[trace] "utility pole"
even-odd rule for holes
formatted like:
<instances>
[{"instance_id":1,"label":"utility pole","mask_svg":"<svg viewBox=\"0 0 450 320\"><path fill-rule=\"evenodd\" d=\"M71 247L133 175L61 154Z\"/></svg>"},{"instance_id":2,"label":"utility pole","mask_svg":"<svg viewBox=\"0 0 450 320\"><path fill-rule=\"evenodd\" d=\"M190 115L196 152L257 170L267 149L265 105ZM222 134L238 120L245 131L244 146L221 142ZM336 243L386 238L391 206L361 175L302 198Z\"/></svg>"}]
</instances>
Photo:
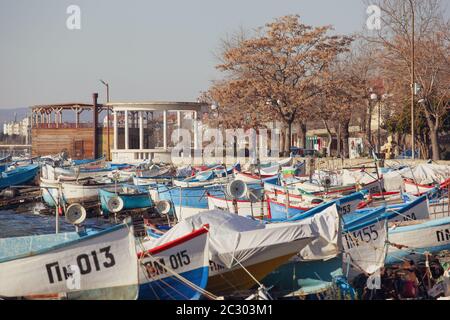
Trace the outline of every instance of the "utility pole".
<instances>
[{"instance_id":1,"label":"utility pole","mask_svg":"<svg viewBox=\"0 0 450 320\"><path fill-rule=\"evenodd\" d=\"M411 50L411 138L412 156L413 161L415 158L415 150L414 127L414 107L415 85L415 31L415 17L413 1L409 0L410 6L411 6L412 18L412 27Z\"/></svg>"},{"instance_id":2,"label":"utility pole","mask_svg":"<svg viewBox=\"0 0 450 320\"><path fill-rule=\"evenodd\" d=\"M110 109L108 105L107 108L107 149L107 159L108 161L111 160L110 157L110 124L109 126L110 120L109 121L110 113ZM106 82L100 79L100 82L106 86L106 91L107 103L109 103L109 83Z\"/></svg>"}]
</instances>

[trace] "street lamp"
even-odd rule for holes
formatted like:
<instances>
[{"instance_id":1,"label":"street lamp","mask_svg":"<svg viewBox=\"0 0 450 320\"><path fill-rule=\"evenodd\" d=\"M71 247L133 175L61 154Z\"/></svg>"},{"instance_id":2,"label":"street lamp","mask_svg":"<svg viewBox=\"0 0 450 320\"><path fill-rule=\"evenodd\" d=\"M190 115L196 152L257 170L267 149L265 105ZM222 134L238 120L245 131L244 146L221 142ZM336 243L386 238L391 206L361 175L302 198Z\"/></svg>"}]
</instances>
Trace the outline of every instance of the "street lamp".
<instances>
[{"instance_id":1,"label":"street lamp","mask_svg":"<svg viewBox=\"0 0 450 320\"><path fill-rule=\"evenodd\" d=\"M107 160L110 160L110 124L109 126L110 118L110 109L108 105L107 107ZM109 103L109 83L105 82L104 80L100 79L100 82L104 85L106 86L107 98L107 103Z\"/></svg>"},{"instance_id":2,"label":"street lamp","mask_svg":"<svg viewBox=\"0 0 450 320\"><path fill-rule=\"evenodd\" d=\"M107 86L106 87L107 92L106 90L107 97L107 103L109 103L109 83L105 82L104 80L100 79L100 81L103 85Z\"/></svg>"},{"instance_id":3,"label":"street lamp","mask_svg":"<svg viewBox=\"0 0 450 320\"><path fill-rule=\"evenodd\" d=\"M381 97L377 97L379 96L375 93L371 93L370 98L372 101L376 101L378 106L378 119L377 134L378 138L377 139L377 153L380 153L381 151L381 138L380 127L381 109L380 100L381 102Z\"/></svg>"}]
</instances>

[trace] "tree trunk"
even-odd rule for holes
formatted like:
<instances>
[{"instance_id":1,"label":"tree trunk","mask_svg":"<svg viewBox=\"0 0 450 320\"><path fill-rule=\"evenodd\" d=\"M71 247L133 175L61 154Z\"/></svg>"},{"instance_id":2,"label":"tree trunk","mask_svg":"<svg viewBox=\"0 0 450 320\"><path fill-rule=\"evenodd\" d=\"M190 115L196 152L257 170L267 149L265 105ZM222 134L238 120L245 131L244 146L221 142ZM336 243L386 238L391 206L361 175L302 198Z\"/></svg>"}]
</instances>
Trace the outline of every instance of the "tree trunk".
<instances>
[{"instance_id":1,"label":"tree trunk","mask_svg":"<svg viewBox=\"0 0 450 320\"><path fill-rule=\"evenodd\" d=\"M372 111L372 104L369 100L369 105L367 111L367 116L366 121L367 119L366 126L366 138L368 143L372 146L372 134L371 129Z\"/></svg>"},{"instance_id":2,"label":"tree trunk","mask_svg":"<svg viewBox=\"0 0 450 320\"><path fill-rule=\"evenodd\" d=\"M340 121L339 123L335 125L336 136L337 144L336 150L337 152L336 156L339 157L341 157L341 126Z\"/></svg>"},{"instance_id":3,"label":"tree trunk","mask_svg":"<svg viewBox=\"0 0 450 320\"><path fill-rule=\"evenodd\" d=\"M306 148L306 135L307 131L306 124L305 122L300 122L299 126L299 130L300 144L298 147L302 148Z\"/></svg>"},{"instance_id":4,"label":"tree trunk","mask_svg":"<svg viewBox=\"0 0 450 320\"><path fill-rule=\"evenodd\" d=\"M330 157L331 155L331 149L332 139L333 137L330 129L326 120L322 119L324 120L322 120L324 124L327 131L327 138L328 136L326 156Z\"/></svg>"},{"instance_id":5,"label":"tree trunk","mask_svg":"<svg viewBox=\"0 0 450 320\"><path fill-rule=\"evenodd\" d=\"M396 158L398 157L400 153L399 146L401 142L401 137L399 132L395 132L393 136L395 138L393 139L394 145L394 157Z\"/></svg>"},{"instance_id":6,"label":"tree trunk","mask_svg":"<svg viewBox=\"0 0 450 320\"><path fill-rule=\"evenodd\" d=\"M424 108L424 112L427 123L430 131L429 132L429 137L431 142L432 156L432 160L436 161L441 159L440 158L440 151L438 142L438 138L439 118L437 117L433 120L432 115L428 112L427 108Z\"/></svg>"},{"instance_id":7,"label":"tree trunk","mask_svg":"<svg viewBox=\"0 0 450 320\"><path fill-rule=\"evenodd\" d=\"M430 132L429 134L431 142L432 154L432 159L435 161L440 160L440 153L438 139L438 132L437 128L430 128Z\"/></svg>"},{"instance_id":8,"label":"tree trunk","mask_svg":"<svg viewBox=\"0 0 450 320\"><path fill-rule=\"evenodd\" d=\"M348 145L349 137L349 120L344 120L346 121L343 121L341 126L342 136L343 145L342 148L342 154L344 158L348 158L349 156L349 143Z\"/></svg>"},{"instance_id":9,"label":"tree trunk","mask_svg":"<svg viewBox=\"0 0 450 320\"><path fill-rule=\"evenodd\" d=\"M285 156L289 156L292 142L292 122L289 122L287 125L287 132L285 146Z\"/></svg>"}]
</instances>

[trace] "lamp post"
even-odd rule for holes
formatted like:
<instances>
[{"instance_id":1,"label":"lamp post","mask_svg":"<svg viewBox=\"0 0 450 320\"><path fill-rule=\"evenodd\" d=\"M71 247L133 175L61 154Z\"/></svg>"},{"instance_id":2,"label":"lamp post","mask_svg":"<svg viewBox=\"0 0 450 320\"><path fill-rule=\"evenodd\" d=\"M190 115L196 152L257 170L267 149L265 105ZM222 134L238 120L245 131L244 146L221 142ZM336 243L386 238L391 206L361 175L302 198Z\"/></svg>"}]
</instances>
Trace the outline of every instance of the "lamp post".
<instances>
[{"instance_id":1,"label":"lamp post","mask_svg":"<svg viewBox=\"0 0 450 320\"><path fill-rule=\"evenodd\" d=\"M110 157L110 124L109 126L110 119L109 121L110 113L110 109L108 105L107 108L107 160L111 160ZM100 82L107 87L106 88L107 103L109 103L109 83L105 82L105 81L100 79Z\"/></svg>"},{"instance_id":2,"label":"lamp post","mask_svg":"<svg viewBox=\"0 0 450 320\"><path fill-rule=\"evenodd\" d=\"M410 8L411 6L412 18L412 27L411 50L411 137L412 157L413 161L415 158L415 149L414 128L414 106L415 84L415 34L414 36L415 29L414 31L415 25L415 15L413 1L409 0Z\"/></svg>"},{"instance_id":3,"label":"lamp post","mask_svg":"<svg viewBox=\"0 0 450 320\"><path fill-rule=\"evenodd\" d=\"M370 95L370 99L375 102L377 103L378 111L378 116L377 135L377 153L380 153L381 151L381 138L380 127L381 109L380 105L381 97L380 97L375 93L371 93Z\"/></svg>"}]
</instances>

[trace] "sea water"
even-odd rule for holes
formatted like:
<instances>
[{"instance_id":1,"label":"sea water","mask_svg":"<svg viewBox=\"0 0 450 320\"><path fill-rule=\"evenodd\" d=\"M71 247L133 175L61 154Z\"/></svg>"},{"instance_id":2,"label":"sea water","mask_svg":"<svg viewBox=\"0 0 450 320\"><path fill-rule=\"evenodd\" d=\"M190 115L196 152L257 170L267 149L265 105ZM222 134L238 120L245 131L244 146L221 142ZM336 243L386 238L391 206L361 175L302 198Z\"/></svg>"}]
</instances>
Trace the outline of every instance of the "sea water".
<instances>
[{"instance_id":1,"label":"sea water","mask_svg":"<svg viewBox=\"0 0 450 320\"><path fill-rule=\"evenodd\" d=\"M19 212L12 210L0 210L0 238L45 234L55 233L55 223L56 219L55 216L51 216L35 214L31 211L27 212ZM88 228L99 228L104 229L111 225L108 220L101 218L89 218L82 224ZM59 232L71 232L75 231L74 226L66 222L64 216L59 216Z\"/></svg>"}]
</instances>

